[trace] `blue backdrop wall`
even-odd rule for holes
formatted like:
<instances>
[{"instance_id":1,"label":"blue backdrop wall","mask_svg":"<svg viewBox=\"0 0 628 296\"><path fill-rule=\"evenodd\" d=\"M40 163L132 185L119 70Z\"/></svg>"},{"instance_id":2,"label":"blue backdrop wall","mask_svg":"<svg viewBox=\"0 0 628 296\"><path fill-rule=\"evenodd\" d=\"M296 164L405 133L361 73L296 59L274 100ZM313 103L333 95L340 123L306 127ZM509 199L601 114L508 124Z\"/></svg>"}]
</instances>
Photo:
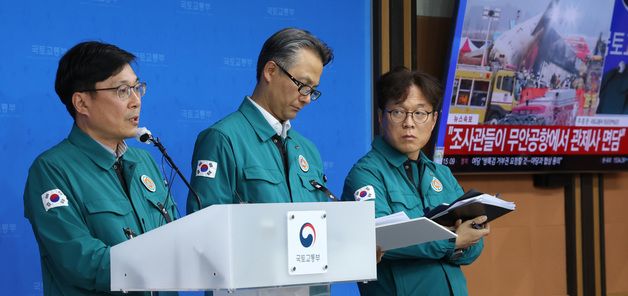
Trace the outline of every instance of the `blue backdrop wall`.
<instances>
[{"instance_id":1,"label":"blue backdrop wall","mask_svg":"<svg viewBox=\"0 0 628 296\"><path fill-rule=\"evenodd\" d=\"M40 1L3 1L0 5L0 144L0 187L7 193L0 203L0 286L4 295L41 295L43 291L38 250L29 223L23 216L22 194L29 166L37 155L66 137L73 122L54 92L54 78L59 58L69 48L81 41L98 40L115 44L139 56L136 72L140 78L148 83L140 124L148 127L159 137L186 176L190 176L190 161L195 138L199 132L238 107L244 96L251 93L254 87L257 56L265 39L280 28L292 26L308 29L325 41L334 49L336 59L324 69L320 90L324 93L320 99L304 109L293 122L293 127L312 140L318 146L323 158L331 190L339 196L344 178L353 163L368 150L371 138L371 1L355 0L340 1L330 0L308 1L294 0L254 1L182 0L160 1L136 0L84 0ZM176 180L173 186L174 194L183 214L187 192L181 181ZM349 284L333 286L333 295L356 295L355 285ZM159 152L152 147L142 145L159 161Z\"/></svg>"}]
</instances>

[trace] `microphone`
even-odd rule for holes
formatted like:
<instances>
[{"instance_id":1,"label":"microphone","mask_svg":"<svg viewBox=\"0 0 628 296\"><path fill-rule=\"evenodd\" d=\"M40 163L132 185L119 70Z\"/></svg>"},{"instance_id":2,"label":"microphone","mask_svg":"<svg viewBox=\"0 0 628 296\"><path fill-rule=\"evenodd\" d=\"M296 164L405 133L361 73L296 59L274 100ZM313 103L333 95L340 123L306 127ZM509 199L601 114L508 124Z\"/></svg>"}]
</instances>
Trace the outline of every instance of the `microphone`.
<instances>
[{"instance_id":1,"label":"microphone","mask_svg":"<svg viewBox=\"0 0 628 296\"><path fill-rule=\"evenodd\" d=\"M153 137L151 132L145 127L141 127L136 129L136 139L140 142L147 144L152 144L157 147L164 157L170 166L170 167L174 169L190 191L194 196L196 200L199 210L202 209L200 197L198 195L193 189L190 184L181 172L167 153L165 147L161 143L158 137Z\"/></svg>"},{"instance_id":2,"label":"microphone","mask_svg":"<svg viewBox=\"0 0 628 296\"><path fill-rule=\"evenodd\" d=\"M150 142L152 139L152 133L145 127L138 127L136 131L136 140L142 143L148 144L152 144Z\"/></svg>"}]
</instances>

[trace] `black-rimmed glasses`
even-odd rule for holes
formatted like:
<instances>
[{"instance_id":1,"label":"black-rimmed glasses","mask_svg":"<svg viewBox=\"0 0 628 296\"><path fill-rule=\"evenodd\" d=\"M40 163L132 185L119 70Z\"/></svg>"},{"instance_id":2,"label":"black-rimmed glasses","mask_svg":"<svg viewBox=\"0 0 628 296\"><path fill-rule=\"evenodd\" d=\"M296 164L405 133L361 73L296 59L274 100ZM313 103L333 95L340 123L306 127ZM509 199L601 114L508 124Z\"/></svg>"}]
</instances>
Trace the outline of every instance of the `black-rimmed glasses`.
<instances>
[{"instance_id":1,"label":"black-rimmed glasses","mask_svg":"<svg viewBox=\"0 0 628 296\"><path fill-rule=\"evenodd\" d=\"M133 86L123 84L117 87L106 88L94 89L89 89L78 91L81 92L93 92L98 91L115 90L117 95L119 99L124 100L128 99L131 95L131 92L135 92L140 98L144 96L146 92L146 88L147 86L146 82L140 82Z\"/></svg>"},{"instance_id":2,"label":"black-rimmed glasses","mask_svg":"<svg viewBox=\"0 0 628 296\"><path fill-rule=\"evenodd\" d=\"M436 111L431 111L429 112L421 110L415 111L408 111L396 109L391 110L385 110L389 115L390 120L396 123L400 123L406 120L406 118L410 115L415 123L421 124L426 122L430 114L436 113Z\"/></svg>"},{"instance_id":3,"label":"black-rimmed glasses","mask_svg":"<svg viewBox=\"0 0 628 296\"><path fill-rule=\"evenodd\" d=\"M302 95L305 96L310 95L310 100L314 101L320 97L322 93L313 87L298 80L291 75L287 70L282 67L279 63L275 62L276 65L293 81L298 88L298 92Z\"/></svg>"}]
</instances>

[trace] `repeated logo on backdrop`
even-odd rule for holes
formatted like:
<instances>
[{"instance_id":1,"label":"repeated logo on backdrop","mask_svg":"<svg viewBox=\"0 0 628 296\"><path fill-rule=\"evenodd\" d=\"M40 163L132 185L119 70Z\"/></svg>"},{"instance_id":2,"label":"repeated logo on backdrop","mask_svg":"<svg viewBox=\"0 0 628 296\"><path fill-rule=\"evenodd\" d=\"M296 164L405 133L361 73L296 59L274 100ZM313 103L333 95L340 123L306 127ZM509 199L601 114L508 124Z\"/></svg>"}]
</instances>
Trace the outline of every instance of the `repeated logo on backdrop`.
<instances>
[{"instance_id":1,"label":"repeated logo on backdrop","mask_svg":"<svg viewBox=\"0 0 628 296\"><path fill-rule=\"evenodd\" d=\"M43 293L39 253L30 224L24 217L22 196L29 166L36 156L66 138L73 121L54 91L54 75L62 54L80 41L97 40L115 44L138 57L133 67L137 75L148 82L149 87L140 121L160 134L170 155L186 177L202 182L214 182L222 177L215 159L207 159L201 163L190 163L194 142L199 132L236 110L242 100L255 86L257 57L265 39L280 28L291 26L307 29L318 36L336 51L352 53L327 67L320 80L326 99L306 107L299 115L294 130L304 133L317 147L324 156L324 174L335 177L326 186L333 191L340 191L345 173L354 162L368 150L371 131L369 101L372 78L368 75L347 75L354 72L366 73L371 69L370 54L370 13L372 5L358 0L341 1L321 0L316 5L330 8L316 14L290 1L249 1L244 5L238 1L194 0L169 1L164 6L151 1L93 0L40 1L4 1L1 9L4 25L0 27L6 46L0 46L0 52L7 57L0 68L0 77L15 82L15 87L3 89L0 93L0 126L12 126L3 131L0 161L7 169L0 172L7 196L20 197L8 199L2 206L7 214L0 223L0 254L14 254L0 268L0 286L5 295L38 295ZM67 211L76 196L70 187L58 188L64 191L44 193L55 186L38 191L38 206L52 216ZM148 10L159 18L147 18L134 23L139 34L116 34L116 29L110 26L92 26L109 21L113 13L120 19L133 19L139 8ZM308 221L315 227L316 236L309 227L304 230L304 237L312 236L312 245L302 255L323 254L314 249L324 244L325 231L313 220L300 221L291 236L297 246L304 249L297 237L301 226ZM147 195L163 189L162 178L148 174L142 183L141 173L133 179ZM185 205L188 189L175 175L171 187L176 203ZM154 158L161 172L162 164L160 152L150 146L143 146ZM352 35L350 41L338 32L337 28L351 23ZM338 77L346 77L353 88L348 89L333 82ZM55 26L45 26L46 14L56 15ZM342 116L346 106L355 108L350 117ZM302 148L298 151L310 162L313 156ZM163 163L164 176L170 180L170 169ZM354 125L351 132L342 132L349 123ZM89 18L71 17L77 14L89 13ZM256 27L244 26L243 22L254 23ZM320 22L321 15L330 21ZM312 170L303 161L303 168ZM39 135L34 143L32 135ZM324 264L322 258L315 263ZM226 26L231 30L220 30Z\"/></svg>"}]
</instances>

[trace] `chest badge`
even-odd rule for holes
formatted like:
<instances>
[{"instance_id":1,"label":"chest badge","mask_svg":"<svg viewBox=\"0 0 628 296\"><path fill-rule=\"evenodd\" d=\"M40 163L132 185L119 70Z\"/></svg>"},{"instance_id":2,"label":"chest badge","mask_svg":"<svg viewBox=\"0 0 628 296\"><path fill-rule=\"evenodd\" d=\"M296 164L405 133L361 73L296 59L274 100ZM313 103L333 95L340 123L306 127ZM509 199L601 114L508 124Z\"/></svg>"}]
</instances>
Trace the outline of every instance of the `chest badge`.
<instances>
[{"instance_id":1,"label":"chest badge","mask_svg":"<svg viewBox=\"0 0 628 296\"><path fill-rule=\"evenodd\" d=\"M441 192L443 190L443 186L441 182L435 177L434 176L431 182L431 186L433 190L437 192Z\"/></svg>"},{"instance_id":2,"label":"chest badge","mask_svg":"<svg viewBox=\"0 0 628 296\"><path fill-rule=\"evenodd\" d=\"M146 175L142 175L140 178L142 183L146 188L148 190L151 192L155 192L156 190L156 186L154 182L151 178Z\"/></svg>"},{"instance_id":3,"label":"chest badge","mask_svg":"<svg viewBox=\"0 0 628 296\"><path fill-rule=\"evenodd\" d=\"M298 158L299 165L302 171L304 172L308 172L309 170L309 164L308 162L303 155L299 155Z\"/></svg>"}]
</instances>

